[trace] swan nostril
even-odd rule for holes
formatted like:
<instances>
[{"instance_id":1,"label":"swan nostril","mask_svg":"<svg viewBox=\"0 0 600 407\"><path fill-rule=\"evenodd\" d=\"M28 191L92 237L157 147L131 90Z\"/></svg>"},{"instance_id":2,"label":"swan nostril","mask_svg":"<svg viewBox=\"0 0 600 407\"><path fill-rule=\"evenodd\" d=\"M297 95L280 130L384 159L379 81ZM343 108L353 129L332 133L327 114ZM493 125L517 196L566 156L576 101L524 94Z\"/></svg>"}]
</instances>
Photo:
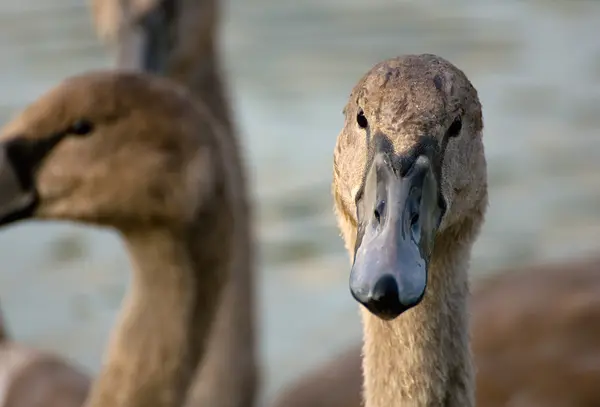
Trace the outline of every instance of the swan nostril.
<instances>
[{"instance_id":1,"label":"swan nostril","mask_svg":"<svg viewBox=\"0 0 600 407\"><path fill-rule=\"evenodd\" d=\"M385 208L385 201L381 200L377 205L374 211L374 215L377 222L379 225L381 222L381 217Z\"/></svg>"},{"instance_id":2,"label":"swan nostril","mask_svg":"<svg viewBox=\"0 0 600 407\"><path fill-rule=\"evenodd\" d=\"M416 214L413 214L410 220L411 225L412 227L417 226L417 225L419 221L419 213L414 213Z\"/></svg>"}]
</instances>

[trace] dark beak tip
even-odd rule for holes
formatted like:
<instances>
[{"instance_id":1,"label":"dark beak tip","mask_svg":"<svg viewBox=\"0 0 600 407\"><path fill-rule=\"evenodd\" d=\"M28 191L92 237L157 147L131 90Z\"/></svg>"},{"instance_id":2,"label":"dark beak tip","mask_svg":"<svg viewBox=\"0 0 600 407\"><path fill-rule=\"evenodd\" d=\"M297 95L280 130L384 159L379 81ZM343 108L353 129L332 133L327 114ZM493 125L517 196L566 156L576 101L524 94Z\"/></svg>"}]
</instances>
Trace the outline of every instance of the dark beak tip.
<instances>
[{"instance_id":1,"label":"dark beak tip","mask_svg":"<svg viewBox=\"0 0 600 407\"><path fill-rule=\"evenodd\" d=\"M389 321L393 320L409 309L418 305L422 300L424 293L418 297L410 296L404 301L402 300L403 294L400 290L396 280L391 274L386 274L377 280L371 288L359 285L351 280L350 289L353 298L368 310L372 314L385 321Z\"/></svg>"},{"instance_id":2,"label":"dark beak tip","mask_svg":"<svg viewBox=\"0 0 600 407\"><path fill-rule=\"evenodd\" d=\"M400 307L395 306L393 307L385 306L381 306L381 304L367 303L361 303L369 312L378 318L384 321L392 321L399 317L402 314L410 308Z\"/></svg>"}]
</instances>

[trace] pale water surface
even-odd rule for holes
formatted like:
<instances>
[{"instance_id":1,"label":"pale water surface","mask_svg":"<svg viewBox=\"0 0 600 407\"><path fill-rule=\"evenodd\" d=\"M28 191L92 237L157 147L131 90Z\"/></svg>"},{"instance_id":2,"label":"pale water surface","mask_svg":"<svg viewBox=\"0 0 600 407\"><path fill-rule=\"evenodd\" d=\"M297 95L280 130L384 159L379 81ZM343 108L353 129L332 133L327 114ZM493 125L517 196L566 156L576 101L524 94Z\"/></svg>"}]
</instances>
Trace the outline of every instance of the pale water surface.
<instances>
[{"instance_id":1,"label":"pale water surface","mask_svg":"<svg viewBox=\"0 0 600 407\"><path fill-rule=\"evenodd\" d=\"M600 1L441 1L405 2L397 0L311 0L282 2L271 0L231 0L224 12L222 42L243 141L248 150L258 202L262 260L260 280L261 342L265 373L265 396L268 401L281 386L360 337L357 307L347 291L348 261L334 223L329 189L333 146L342 122L342 108L352 87L361 75L379 60L404 53L439 53L462 68L478 88L484 106L486 147L491 187L491 202L486 224L474 252L473 273L474 277L509 265L564 258L600 249ZM30 223L0 232L0 297L12 331L20 341L68 356L94 372L98 370L104 345L128 281L128 262L114 233L71 226ZM111 59L94 38L84 0L0 0L0 114L3 121L65 76L88 69L111 66Z\"/></svg>"}]
</instances>

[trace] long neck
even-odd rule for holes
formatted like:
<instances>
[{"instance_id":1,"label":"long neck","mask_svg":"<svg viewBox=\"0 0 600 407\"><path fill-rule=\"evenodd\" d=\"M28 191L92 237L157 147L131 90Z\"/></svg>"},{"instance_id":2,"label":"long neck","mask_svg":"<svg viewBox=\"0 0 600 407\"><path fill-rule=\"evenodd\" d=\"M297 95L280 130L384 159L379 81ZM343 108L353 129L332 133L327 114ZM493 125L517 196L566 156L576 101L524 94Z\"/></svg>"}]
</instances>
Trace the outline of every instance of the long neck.
<instances>
[{"instance_id":1,"label":"long neck","mask_svg":"<svg viewBox=\"0 0 600 407\"><path fill-rule=\"evenodd\" d=\"M194 21L188 37L175 46L173 61L166 74L187 87L199 101L209 110L211 115L225 130L219 140L227 154L224 158L230 169L238 198L234 203L234 212L236 216L232 267L221 298L214 326L210 336L207 353L198 370L186 405L190 407L209 405L213 407L254 407L259 384L257 340L255 332L255 313L254 274L255 270L253 220L245 161L240 147L223 77L217 45L218 25L215 20L207 27L198 27L198 22ZM195 35L204 35L204 40L188 41ZM212 9L213 18L218 19L217 10ZM212 2L214 7L218 7L217 2Z\"/></svg>"},{"instance_id":2,"label":"long neck","mask_svg":"<svg viewBox=\"0 0 600 407\"><path fill-rule=\"evenodd\" d=\"M224 84L223 76L220 64L220 56L215 48L214 44L208 44L198 52L189 54L189 61L180 61L169 69L166 76L178 81L185 86L201 101L206 105L217 120L229 133L233 133L235 129L226 88Z\"/></svg>"},{"instance_id":3,"label":"long neck","mask_svg":"<svg viewBox=\"0 0 600 407\"><path fill-rule=\"evenodd\" d=\"M229 167L237 198L234 203L234 212L236 217L232 266L220 303L214 328L211 334L207 355L199 369L191 391L187 405L193 407L208 405L215 407L254 407L259 384L257 340L255 332L255 297L254 277L255 269L253 221L253 214L244 159L226 107L218 79L212 80L203 67L189 86L201 100L206 100L209 108L216 112L215 117L224 117L225 132L219 141L227 155L224 159ZM220 97L203 97L215 91Z\"/></svg>"},{"instance_id":4,"label":"long neck","mask_svg":"<svg viewBox=\"0 0 600 407\"><path fill-rule=\"evenodd\" d=\"M178 34L167 53L163 75L176 81L188 88L202 106L209 111L209 116L221 130L219 141L225 154L223 161L228 166L237 197L234 201L232 210L235 217L235 228L231 268L222 294L220 298L215 323L210 334L206 355L199 365L185 405L192 407L208 405L212 407L254 407L259 380L255 327L254 273L255 265L252 228L253 216L247 184L245 161L240 147L223 77L218 46L219 16L219 2L212 0L195 1L179 1L178 27L171 27Z\"/></svg>"},{"instance_id":5,"label":"long neck","mask_svg":"<svg viewBox=\"0 0 600 407\"><path fill-rule=\"evenodd\" d=\"M202 264L192 257L189 239L161 230L151 230L143 232L127 234L125 238L133 265L132 287L126 299L118 324L111 338L103 369L95 383L87 403L87 407L172 407L181 406L194 369L204 350L206 337L209 330L220 289L219 276L227 272L218 268L223 259L206 257Z\"/></svg>"},{"instance_id":6,"label":"long neck","mask_svg":"<svg viewBox=\"0 0 600 407\"><path fill-rule=\"evenodd\" d=\"M436 406L457 407L470 407L474 405L474 378L469 345L467 304L469 291L467 273L472 242L456 238L464 234L449 230L437 239L430 266L427 291L421 304L387 323L362 309L364 329L363 367L365 376L364 389L365 407L392 407L399 406L432 407Z\"/></svg>"},{"instance_id":7,"label":"long neck","mask_svg":"<svg viewBox=\"0 0 600 407\"><path fill-rule=\"evenodd\" d=\"M254 271L255 265L252 224L253 216L245 175L245 166L238 140L221 68L218 46L219 24L219 0L188 1L182 0L177 2L178 16L175 20L177 25L168 27L168 33L177 33L167 52L162 55L165 59L163 75L172 79L187 87L203 106L210 110L210 118L215 120L223 131L219 139L227 155L224 159L231 168L238 199L234 203L235 229L231 268L220 299L214 325L210 333L206 354L197 370L186 404L191 407L210 405L214 407L253 407L259 380L255 329ZM140 44L133 33L133 37L124 36L119 39L117 65L121 68L139 68ZM108 8L99 10L102 15L110 16L110 6L118 3L105 1L97 4ZM162 2L155 2L158 7Z\"/></svg>"}]
</instances>

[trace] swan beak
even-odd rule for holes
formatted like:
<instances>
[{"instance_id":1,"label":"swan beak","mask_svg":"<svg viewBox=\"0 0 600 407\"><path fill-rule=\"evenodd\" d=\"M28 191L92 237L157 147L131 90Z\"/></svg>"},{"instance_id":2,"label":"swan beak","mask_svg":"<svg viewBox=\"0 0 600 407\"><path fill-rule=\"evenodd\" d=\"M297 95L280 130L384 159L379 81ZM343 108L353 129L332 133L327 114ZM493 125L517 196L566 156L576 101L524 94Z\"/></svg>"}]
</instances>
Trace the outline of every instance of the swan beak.
<instances>
[{"instance_id":1,"label":"swan beak","mask_svg":"<svg viewBox=\"0 0 600 407\"><path fill-rule=\"evenodd\" d=\"M14 142L9 141L0 144L0 226L31 217L36 209L38 200L37 193L33 184L31 169L28 158L20 154L22 149Z\"/></svg>"},{"instance_id":2,"label":"swan beak","mask_svg":"<svg viewBox=\"0 0 600 407\"><path fill-rule=\"evenodd\" d=\"M379 152L375 156L365 178L362 196L357 203L357 215L358 225L353 267L350 276L350 289L353 297L375 315L384 320L392 320L407 310L418 305L425 294L428 275L428 267L434 240L444 211L444 205L440 203L438 184L429 158L423 154L414 160L412 166L403 176L394 168L387 154Z\"/></svg>"},{"instance_id":3,"label":"swan beak","mask_svg":"<svg viewBox=\"0 0 600 407\"><path fill-rule=\"evenodd\" d=\"M169 56L171 48L170 40L172 36L172 27L173 10L169 5L174 2L161 2L142 16L141 16L137 23L125 28L118 44L117 63L120 68L144 71L160 75L166 74Z\"/></svg>"}]
</instances>

